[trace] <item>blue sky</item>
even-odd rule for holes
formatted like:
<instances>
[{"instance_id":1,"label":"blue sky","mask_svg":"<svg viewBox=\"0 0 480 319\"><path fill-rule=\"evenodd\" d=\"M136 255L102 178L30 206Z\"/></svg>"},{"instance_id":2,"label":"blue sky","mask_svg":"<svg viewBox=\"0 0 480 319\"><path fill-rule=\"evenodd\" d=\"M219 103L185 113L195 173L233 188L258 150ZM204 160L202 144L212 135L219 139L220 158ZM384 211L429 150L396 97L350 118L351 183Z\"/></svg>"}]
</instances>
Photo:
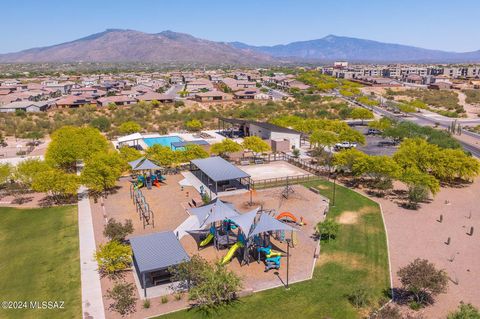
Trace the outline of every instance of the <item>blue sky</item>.
<instances>
[{"instance_id":1,"label":"blue sky","mask_svg":"<svg viewBox=\"0 0 480 319\"><path fill-rule=\"evenodd\" d=\"M479 15L480 1L476 0L300 0L244 0L240 1L178 0L169 1L157 0L75 0L16 0L3 3L0 18L0 54L35 47L56 44L72 40L110 28L131 29L153 33L169 29L216 41L239 41L257 45L268 45L320 38L329 34L347 36L453 51L471 51L480 49Z\"/></svg>"}]
</instances>

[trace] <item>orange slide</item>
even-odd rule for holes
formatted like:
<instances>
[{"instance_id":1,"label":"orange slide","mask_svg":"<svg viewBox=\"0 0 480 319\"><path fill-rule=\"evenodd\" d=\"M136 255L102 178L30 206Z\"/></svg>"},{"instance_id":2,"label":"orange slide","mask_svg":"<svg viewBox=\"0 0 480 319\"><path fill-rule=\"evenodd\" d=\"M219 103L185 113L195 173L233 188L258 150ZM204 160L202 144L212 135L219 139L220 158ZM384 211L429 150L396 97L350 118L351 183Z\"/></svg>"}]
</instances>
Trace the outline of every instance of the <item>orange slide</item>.
<instances>
[{"instance_id":1,"label":"orange slide","mask_svg":"<svg viewBox=\"0 0 480 319\"><path fill-rule=\"evenodd\" d=\"M307 224L303 221L303 217L300 217L300 222L296 217L296 216L289 212L283 212L276 216L277 221L278 220L280 220L288 218L289 219L298 225L302 226Z\"/></svg>"},{"instance_id":2,"label":"orange slide","mask_svg":"<svg viewBox=\"0 0 480 319\"><path fill-rule=\"evenodd\" d=\"M285 219L283 218L288 218L292 220L293 222L297 223L297 219L292 213L288 212L283 212L279 214L276 218L278 220Z\"/></svg>"}]
</instances>

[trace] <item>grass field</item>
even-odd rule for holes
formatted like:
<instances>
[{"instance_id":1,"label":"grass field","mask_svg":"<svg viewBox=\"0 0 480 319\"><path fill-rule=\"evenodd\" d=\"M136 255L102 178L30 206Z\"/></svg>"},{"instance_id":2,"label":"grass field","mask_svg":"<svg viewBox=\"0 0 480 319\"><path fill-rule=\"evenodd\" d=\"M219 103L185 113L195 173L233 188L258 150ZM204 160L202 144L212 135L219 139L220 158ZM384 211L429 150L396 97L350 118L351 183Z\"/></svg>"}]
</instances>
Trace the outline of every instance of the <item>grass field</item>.
<instances>
[{"instance_id":1,"label":"grass field","mask_svg":"<svg viewBox=\"0 0 480 319\"><path fill-rule=\"evenodd\" d=\"M0 208L0 299L11 301L64 301L64 309L47 310L19 309L0 310L0 318L81 318L81 301L79 251L77 219L77 211L76 206L35 209L24 209Z\"/></svg>"},{"instance_id":2,"label":"grass field","mask_svg":"<svg viewBox=\"0 0 480 319\"><path fill-rule=\"evenodd\" d=\"M327 218L336 218L345 212L359 212L356 224L342 225L337 239L329 242L322 242L321 255L312 280L292 285L289 291L283 289L274 289L252 295L220 309L207 317L212 318L323 318L336 318L341 319L360 318L381 303L388 300L389 286L389 272L386 239L380 209L376 203L346 188L337 186L336 191L336 206L331 208ZM358 287L366 287L371 293L371 305L363 309L356 309L349 303L347 295ZM162 318L205 318L205 314L196 310L190 310L173 313ZM313 181L304 185L318 188L323 195L331 198L332 192L332 184L325 181Z\"/></svg>"}]
</instances>

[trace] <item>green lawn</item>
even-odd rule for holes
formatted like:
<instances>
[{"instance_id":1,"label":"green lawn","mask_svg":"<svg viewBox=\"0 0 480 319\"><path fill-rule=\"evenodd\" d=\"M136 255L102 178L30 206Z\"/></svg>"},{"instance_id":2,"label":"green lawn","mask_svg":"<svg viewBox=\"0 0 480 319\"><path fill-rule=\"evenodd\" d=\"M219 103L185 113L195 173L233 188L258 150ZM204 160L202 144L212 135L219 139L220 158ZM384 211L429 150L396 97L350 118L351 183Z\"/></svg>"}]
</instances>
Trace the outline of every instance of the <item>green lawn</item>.
<instances>
[{"instance_id":1,"label":"green lawn","mask_svg":"<svg viewBox=\"0 0 480 319\"><path fill-rule=\"evenodd\" d=\"M0 299L15 301L64 301L64 310L8 310L0 309L0 318L81 318L81 300L79 250L76 206L61 207L36 209L24 209L0 208Z\"/></svg>"},{"instance_id":2,"label":"green lawn","mask_svg":"<svg viewBox=\"0 0 480 319\"><path fill-rule=\"evenodd\" d=\"M335 218L346 211L363 212L356 224L342 225L337 239L328 243L322 242L320 264L316 269L312 280L292 285L289 291L281 288L269 290L244 298L233 304L220 309L208 318L321 318L336 318L340 319L359 318L368 313L369 309L356 309L349 302L346 295L357 287L367 287L371 292L371 308L388 299L389 287L389 272L386 239L380 209L376 203L346 188L337 185L336 192L336 207L331 208L327 218ZM205 318L205 314L196 310L190 310L173 313L162 318ZM332 193L332 184L325 181L314 181L304 185L317 187L324 196L331 197Z\"/></svg>"}]
</instances>

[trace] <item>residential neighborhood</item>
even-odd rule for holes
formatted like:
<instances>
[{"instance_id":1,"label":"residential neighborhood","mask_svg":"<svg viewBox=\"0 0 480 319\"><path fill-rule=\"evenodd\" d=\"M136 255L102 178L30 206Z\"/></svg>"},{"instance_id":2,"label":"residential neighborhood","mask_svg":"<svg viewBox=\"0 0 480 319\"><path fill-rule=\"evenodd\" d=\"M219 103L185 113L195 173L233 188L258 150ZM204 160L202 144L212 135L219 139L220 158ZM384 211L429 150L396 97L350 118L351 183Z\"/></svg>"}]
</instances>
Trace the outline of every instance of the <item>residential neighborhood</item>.
<instances>
[{"instance_id":1,"label":"residential neighborhood","mask_svg":"<svg viewBox=\"0 0 480 319\"><path fill-rule=\"evenodd\" d=\"M134 1L99 1L64 2L23 0L2 5L0 65L0 318L148 319L284 318L303 319L480 319L480 212L476 203L480 188L480 55L476 21L480 7L475 1L320 1L305 3L283 0L239 3Z\"/></svg>"}]
</instances>

